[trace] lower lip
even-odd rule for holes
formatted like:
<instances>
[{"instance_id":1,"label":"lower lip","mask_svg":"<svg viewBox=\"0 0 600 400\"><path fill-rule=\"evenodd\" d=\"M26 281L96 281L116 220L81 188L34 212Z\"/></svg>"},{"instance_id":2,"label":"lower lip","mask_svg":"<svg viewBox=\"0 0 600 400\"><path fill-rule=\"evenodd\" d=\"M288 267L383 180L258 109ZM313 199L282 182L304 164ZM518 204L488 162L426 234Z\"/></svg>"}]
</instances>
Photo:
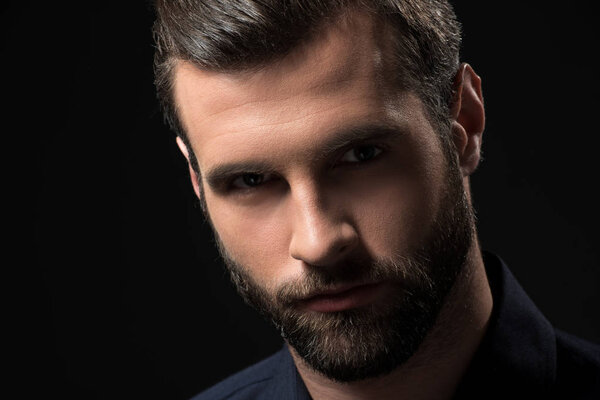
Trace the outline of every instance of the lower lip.
<instances>
[{"instance_id":1,"label":"lower lip","mask_svg":"<svg viewBox=\"0 0 600 400\"><path fill-rule=\"evenodd\" d=\"M381 294L383 290L383 284L377 283L358 286L337 294L316 296L304 301L304 307L312 311L327 313L328 312L335 312L347 310L364 306L374 302Z\"/></svg>"}]
</instances>

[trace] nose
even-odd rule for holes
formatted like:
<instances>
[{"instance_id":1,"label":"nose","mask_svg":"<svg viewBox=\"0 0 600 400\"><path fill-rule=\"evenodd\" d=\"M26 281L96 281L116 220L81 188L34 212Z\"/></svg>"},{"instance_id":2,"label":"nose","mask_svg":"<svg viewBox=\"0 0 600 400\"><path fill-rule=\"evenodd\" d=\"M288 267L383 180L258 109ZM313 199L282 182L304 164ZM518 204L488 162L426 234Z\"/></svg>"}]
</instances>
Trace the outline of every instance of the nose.
<instances>
[{"instance_id":1,"label":"nose","mask_svg":"<svg viewBox=\"0 0 600 400\"><path fill-rule=\"evenodd\" d=\"M351 252L358 242L358 233L350 221L344 217L343 212L340 208L326 207L325 203L316 193L312 192L293 196L293 230L289 248L290 256L311 265L318 266L333 265Z\"/></svg>"}]
</instances>

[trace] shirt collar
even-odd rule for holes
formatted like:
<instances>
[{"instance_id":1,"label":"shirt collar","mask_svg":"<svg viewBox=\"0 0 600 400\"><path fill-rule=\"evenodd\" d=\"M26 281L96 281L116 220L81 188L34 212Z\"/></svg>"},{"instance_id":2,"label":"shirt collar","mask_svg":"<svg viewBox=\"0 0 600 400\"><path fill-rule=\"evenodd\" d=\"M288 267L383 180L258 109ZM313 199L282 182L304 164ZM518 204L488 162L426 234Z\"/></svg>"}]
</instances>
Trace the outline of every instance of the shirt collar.
<instances>
[{"instance_id":1,"label":"shirt collar","mask_svg":"<svg viewBox=\"0 0 600 400\"><path fill-rule=\"evenodd\" d=\"M457 392L457 398L474 396L495 393L494 398L504 397L511 394L542 393L548 391L556 377L556 341L554 329L527 295L503 261L492 253L484 252L484 263L494 302L492 314L486 333Z\"/></svg>"},{"instance_id":2,"label":"shirt collar","mask_svg":"<svg viewBox=\"0 0 600 400\"><path fill-rule=\"evenodd\" d=\"M279 366L278 364L279 374L277 378L273 380L273 384L271 385L269 395L265 397L271 399L290 400L312 400L305 385L301 377L298 372L293 359L288 348L287 344L284 344L280 353Z\"/></svg>"}]
</instances>

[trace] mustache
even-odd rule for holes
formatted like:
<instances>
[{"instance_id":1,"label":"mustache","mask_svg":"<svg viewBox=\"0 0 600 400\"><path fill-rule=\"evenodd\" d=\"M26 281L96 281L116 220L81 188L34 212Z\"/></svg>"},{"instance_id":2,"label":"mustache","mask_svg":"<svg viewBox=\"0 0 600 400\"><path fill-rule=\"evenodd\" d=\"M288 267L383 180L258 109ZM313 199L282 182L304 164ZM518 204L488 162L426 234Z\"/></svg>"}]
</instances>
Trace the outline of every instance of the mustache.
<instances>
[{"instance_id":1,"label":"mustache","mask_svg":"<svg viewBox=\"0 0 600 400\"><path fill-rule=\"evenodd\" d=\"M410 257L398 256L386 259L380 259L364 258L359 260L355 259L348 259L334 266L319 267L315 266L308 266L302 277L286 282L276 291L275 297L279 304L291 305L321 293L335 290L347 286L358 286L383 282L394 282L408 290L417 286L431 288L433 283L427 270L428 260L421 256L414 254Z\"/></svg>"},{"instance_id":2,"label":"mustache","mask_svg":"<svg viewBox=\"0 0 600 400\"><path fill-rule=\"evenodd\" d=\"M259 285L242 265L237 262L229 253L215 231L216 244L232 281L238 292L246 302L264 315L269 316L265 311L286 308L293 308L301 301L324 292L335 290L346 285L355 286L383 282L391 282L402 288L407 293L433 290L436 284L432 278L430 252L425 248L420 248L415 251L402 254L398 253L388 258L379 258L375 259L370 256L350 256L335 265L321 266L307 265L300 277L287 281L270 293Z\"/></svg>"}]
</instances>

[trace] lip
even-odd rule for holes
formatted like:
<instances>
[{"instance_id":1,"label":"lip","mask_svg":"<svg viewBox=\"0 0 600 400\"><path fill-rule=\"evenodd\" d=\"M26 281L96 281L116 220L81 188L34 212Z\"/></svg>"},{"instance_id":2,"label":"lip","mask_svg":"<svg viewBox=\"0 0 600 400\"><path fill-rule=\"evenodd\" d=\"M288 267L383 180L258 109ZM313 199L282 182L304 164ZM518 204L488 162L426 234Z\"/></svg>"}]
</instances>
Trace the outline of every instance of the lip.
<instances>
[{"instance_id":1,"label":"lip","mask_svg":"<svg viewBox=\"0 0 600 400\"><path fill-rule=\"evenodd\" d=\"M330 290L326 290L301 301L302 307L309 310L323 313L343 311L360 307L367 305L377 300L382 294L384 290L384 283L370 283L357 285Z\"/></svg>"}]
</instances>

